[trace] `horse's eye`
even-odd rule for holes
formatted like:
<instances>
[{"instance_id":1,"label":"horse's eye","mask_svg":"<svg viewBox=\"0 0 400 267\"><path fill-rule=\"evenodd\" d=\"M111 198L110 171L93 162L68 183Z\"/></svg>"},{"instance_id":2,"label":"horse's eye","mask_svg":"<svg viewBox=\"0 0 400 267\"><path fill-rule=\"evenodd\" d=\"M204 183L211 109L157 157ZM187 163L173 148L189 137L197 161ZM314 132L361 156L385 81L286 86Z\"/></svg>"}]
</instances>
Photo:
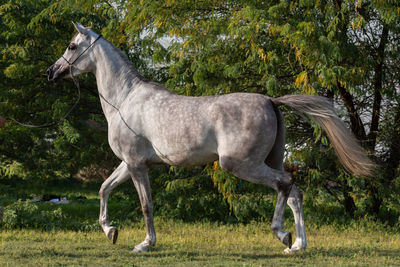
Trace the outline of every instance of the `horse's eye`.
<instances>
[{"instance_id":1,"label":"horse's eye","mask_svg":"<svg viewBox=\"0 0 400 267\"><path fill-rule=\"evenodd\" d=\"M74 43L70 43L68 47L69 50L75 50L77 47L78 46Z\"/></svg>"}]
</instances>

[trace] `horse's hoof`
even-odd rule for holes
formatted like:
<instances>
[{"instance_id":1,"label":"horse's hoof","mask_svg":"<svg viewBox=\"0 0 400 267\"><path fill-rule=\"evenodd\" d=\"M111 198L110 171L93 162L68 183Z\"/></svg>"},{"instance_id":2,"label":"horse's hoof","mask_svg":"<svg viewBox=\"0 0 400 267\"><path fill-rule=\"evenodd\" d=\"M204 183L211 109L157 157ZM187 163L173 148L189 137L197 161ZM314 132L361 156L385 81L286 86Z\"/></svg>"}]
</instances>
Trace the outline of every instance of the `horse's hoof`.
<instances>
[{"instance_id":1,"label":"horse's hoof","mask_svg":"<svg viewBox=\"0 0 400 267\"><path fill-rule=\"evenodd\" d=\"M297 250L295 251L290 248L286 248L283 252L285 254L295 254L293 253L297 252Z\"/></svg>"},{"instance_id":2,"label":"horse's hoof","mask_svg":"<svg viewBox=\"0 0 400 267\"><path fill-rule=\"evenodd\" d=\"M149 248L149 245L142 243L137 245L136 245L132 251L133 253L137 253L148 252Z\"/></svg>"},{"instance_id":3,"label":"horse's hoof","mask_svg":"<svg viewBox=\"0 0 400 267\"><path fill-rule=\"evenodd\" d=\"M292 236L290 232L286 232L283 238L282 239L282 243L288 247L288 249L291 249L292 243Z\"/></svg>"},{"instance_id":4,"label":"horse's hoof","mask_svg":"<svg viewBox=\"0 0 400 267\"><path fill-rule=\"evenodd\" d=\"M108 239L113 243L111 244L115 244L117 240L118 236L118 231L116 227L112 227L109 231L107 235Z\"/></svg>"},{"instance_id":5,"label":"horse's hoof","mask_svg":"<svg viewBox=\"0 0 400 267\"><path fill-rule=\"evenodd\" d=\"M284 250L284 254L294 254L302 250L304 250L304 248L300 248L296 246L292 246L290 249L289 247Z\"/></svg>"},{"instance_id":6,"label":"horse's hoof","mask_svg":"<svg viewBox=\"0 0 400 267\"><path fill-rule=\"evenodd\" d=\"M285 254L292 254L293 253L291 249L289 248L285 248L283 252Z\"/></svg>"}]
</instances>

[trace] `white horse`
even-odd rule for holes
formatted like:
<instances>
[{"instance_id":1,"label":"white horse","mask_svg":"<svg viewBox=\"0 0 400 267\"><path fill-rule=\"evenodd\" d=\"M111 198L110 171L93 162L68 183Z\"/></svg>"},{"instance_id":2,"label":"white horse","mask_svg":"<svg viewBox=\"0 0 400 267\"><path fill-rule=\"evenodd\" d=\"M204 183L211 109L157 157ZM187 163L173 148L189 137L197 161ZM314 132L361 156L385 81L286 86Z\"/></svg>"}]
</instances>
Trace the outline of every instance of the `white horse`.
<instances>
[{"instance_id":1,"label":"white horse","mask_svg":"<svg viewBox=\"0 0 400 267\"><path fill-rule=\"evenodd\" d=\"M153 207L148 174L148 167L157 164L180 165L201 165L218 160L222 168L247 181L272 187L278 194L271 227L273 232L286 247L285 252L289 253L307 248L302 202L302 194L294 184L291 174L284 171L283 166L285 138L284 120L277 106L284 104L313 117L325 130L340 160L349 171L357 175L371 175L373 166L351 134L334 112L331 102L324 97L304 95L290 95L277 98L272 98L259 94L239 93L215 96L199 97L190 97L175 95L163 86L143 78L124 54L101 36L79 24L74 24L78 32L73 38L64 55L48 69L48 80L55 80L76 76L87 71L95 74L102 107L108 123L108 137L110 146L115 154L122 162L102 185L100 191L100 211L99 222L107 237L115 244L118 233L116 228L110 225L107 207L109 194L115 187L131 178L137 190L143 211L147 234L145 240L134 247L133 252L142 252L155 245L156 237L153 220ZM292 210L295 218L296 238L293 245L291 233L284 230L283 220L286 202Z\"/></svg>"}]
</instances>

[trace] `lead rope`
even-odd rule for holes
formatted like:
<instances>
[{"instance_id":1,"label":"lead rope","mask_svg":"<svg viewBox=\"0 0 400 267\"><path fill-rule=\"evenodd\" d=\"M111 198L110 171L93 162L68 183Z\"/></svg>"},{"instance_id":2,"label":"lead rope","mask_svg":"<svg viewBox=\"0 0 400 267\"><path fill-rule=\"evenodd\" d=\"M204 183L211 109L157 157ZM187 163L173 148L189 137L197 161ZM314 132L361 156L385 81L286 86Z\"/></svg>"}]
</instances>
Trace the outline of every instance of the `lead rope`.
<instances>
[{"instance_id":1,"label":"lead rope","mask_svg":"<svg viewBox=\"0 0 400 267\"><path fill-rule=\"evenodd\" d=\"M39 125L35 125L22 123L13 118L9 117L4 118L12 121L19 125L29 128L48 128L58 124L64 121L71 113L77 106L79 104L81 96L81 92L79 82L75 77L72 72L72 68L74 63L90 48L101 38L101 33L96 39L96 40L89 45L72 63L63 56L62 57L68 64L69 66L70 74L72 78L74 83L76 86L78 90L78 98L74 104L67 113L58 120L48 124Z\"/></svg>"},{"instance_id":2,"label":"lead rope","mask_svg":"<svg viewBox=\"0 0 400 267\"><path fill-rule=\"evenodd\" d=\"M80 101L81 97L81 92L79 82L73 75L72 72L72 65L69 65L70 71L70 73L72 77L72 79L78 90L78 97L74 104L67 113L58 120L51 123L39 125L27 124L20 122L13 118L9 117L6 117L4 118L10 120L19 125L24 127L31 128L48 128L59 124L65 120L78 105Z\"/></svg>"}]
</instances>

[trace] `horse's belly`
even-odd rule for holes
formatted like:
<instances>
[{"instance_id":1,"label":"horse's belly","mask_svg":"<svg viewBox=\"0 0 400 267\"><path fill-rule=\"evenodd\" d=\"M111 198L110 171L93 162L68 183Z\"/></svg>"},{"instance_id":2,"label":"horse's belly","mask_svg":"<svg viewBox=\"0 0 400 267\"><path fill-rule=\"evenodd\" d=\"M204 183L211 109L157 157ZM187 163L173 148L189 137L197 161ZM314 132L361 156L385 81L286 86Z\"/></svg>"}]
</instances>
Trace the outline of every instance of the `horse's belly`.
<instances>
[{"instance_id":1,"label":"horse's belly","mask_svg":"<svg viewBox=\"0 0 400 267\"><path fill-rule=\"evenodd\" d=\"M215 139L210 136L204 136L203 134L203 138L193 138L189 141L184 138L168 142L168 143L163 142L159 143L156 142L152 143L154 149L159 159L161 159L165 163L172 165L186 165L184 166L202 165L214 161L218 159L217 151L217 147Z\"/></svg>"},{"instance_id":2,"label":"horse's belly","mask_svg":"<svg viewBox=\"0 0 400 267\"><path fill-rule=\"evenodd\" d=\"M189 151L177 151L164 154L160 151L156 152L157 156L165 163L170 165L189 166L197 166L206 164L213 161L218 160L218 156L215 152L200 150L193 150Z\"/></svg>"}]
</instances>

